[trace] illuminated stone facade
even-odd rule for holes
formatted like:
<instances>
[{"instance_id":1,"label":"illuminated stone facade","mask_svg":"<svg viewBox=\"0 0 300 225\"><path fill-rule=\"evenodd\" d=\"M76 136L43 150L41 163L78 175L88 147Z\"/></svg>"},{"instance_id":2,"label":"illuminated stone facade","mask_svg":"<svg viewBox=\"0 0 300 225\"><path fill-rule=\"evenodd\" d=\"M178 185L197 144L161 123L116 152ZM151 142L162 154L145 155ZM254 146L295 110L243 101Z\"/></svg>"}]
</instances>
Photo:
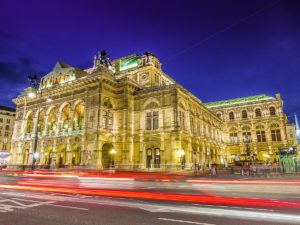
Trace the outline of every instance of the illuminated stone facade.
<instances>
[{"instance_id":1,"label":"illuminated stone facade","mask_svg":"<svg viewBox=\"0 0 300 225\"><path fill-rule=\"evenodd\" d=\"M289 123L286 116L283 111L283 102L279 93L274 97L265 95L261 95L215 102L207 103L206 106L215 113L218 117L224 121L224 140L226 144L227 159L229 163L236 161L250 161L273 162L278 160L278 148L296 147L295 125Z\"/></svg>"},{"instance_id":2,"label":"illuminated stone facade","mask_svg":"<svg viewBox=\"0 0 300 225\"><path fill-rule=\"evenodd\" d=\"M0 151L5 151L9 152L11 147L11 140L13 132L13 128L15 119L15 109L9 107L1 106L0 107Z\"/></svg>"},{"instance_id":3,"label":"illuminated stone facade","mask_svg":"<svg viewBox=\"0 0 300 225\"><path fill-rule=\"evenodd\" d=\"M33 158L35 133L38 124L37 158L36 165L44 168L73 167L84 166L101 169L111 167L133 169L168 169L191 168L194 163L210 164L209 163L223 164L226 156L225 147L223 140L223 122L198 99L162 71L160 62L153 54L145 54L141 56L132 55L110 62L104 57L95 57L93 68L83 70L58 62L52 71L41 79L40 87L33 97L30 87L14 100L17 107L15 127L13 138L13 152L11 165L31 165Z\"/></svg>"},{"instance_id":4,"label":"illuminated stone facade","mask_svg":"<svg viewBox=\"0 0 300 225\"><path fill-rule=\"evenodd\" d=\"M13 147L11 165L28 165L32 164L35 146L34 141L37 136L36 159L36 166L47 168L69 167L67 168L86 167L101 169L112 167L128 169L172 169L191 168L196 162L203 165L216 164L226 165L238 161L246 161L273 162L278 160L277 154L278 148L296 146L295 129L294 125L288 123L287 118L282 109L282 100L279 94L274 97L262 95L228 100L204 104L170 77L162 71L160 62L154 55L147 53L141 56L134 54L111 62L105 52L101 52L101 56L95 56L93 68L83 70L58 62L52 71L41 79L38 92L30 87L14 100L17 106L16 119L12 143Z\"/></svg>"}]
</instances>

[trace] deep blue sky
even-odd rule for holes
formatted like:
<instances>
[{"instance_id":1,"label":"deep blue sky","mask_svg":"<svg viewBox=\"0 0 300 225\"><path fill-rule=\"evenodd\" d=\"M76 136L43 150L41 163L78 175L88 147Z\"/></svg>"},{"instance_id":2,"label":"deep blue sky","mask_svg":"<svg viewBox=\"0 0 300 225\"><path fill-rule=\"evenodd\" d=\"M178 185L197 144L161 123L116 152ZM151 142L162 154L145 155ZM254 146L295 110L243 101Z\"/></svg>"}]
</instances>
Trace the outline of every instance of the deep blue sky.
<instances>
[{"instance_id":1,"label":"deep blue sky","mask_svg":"<svg viewBox=\"0 0 300 225\"><path fill-rule=\"evenodd\" d=\"M265 93L271 95L280 92L284 100L286 113L290 116L294 113L300 114L300 1L292 1L260 0L256 1L236 0L179 1L171 0L118 1L108 0L104 1L54 0L49 1L15 0L1 0L0 5L0 105L15 106L10 100L17 96L27 85L27 74L34 73L42 76L51 70L57 60L82 68L91 67L93 56L98 50L106 49L112 59L135 53L153 52L163 64L163 70L202 100L206 102Z\"/></svg>"}]
</instances>

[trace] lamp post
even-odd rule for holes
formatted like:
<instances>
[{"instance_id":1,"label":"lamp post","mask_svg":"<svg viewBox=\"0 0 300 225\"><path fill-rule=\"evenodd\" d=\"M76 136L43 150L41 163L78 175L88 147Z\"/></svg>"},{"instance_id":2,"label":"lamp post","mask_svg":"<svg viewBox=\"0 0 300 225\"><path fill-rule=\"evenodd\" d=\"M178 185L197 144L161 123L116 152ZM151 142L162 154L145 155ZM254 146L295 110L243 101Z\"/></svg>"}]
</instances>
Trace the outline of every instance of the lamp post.
<instances>
[{"instance_id":1,"label":"lamp post","mask_svg":"<svg viewBox=\"0 0 300 225\"><path fill-rule=\"evenodd\" d=\"M32 170L36 169L35 168L35 163L38 157L39 157L39 153L37 153L38 134L39 130L39 125L40 109L40 105L41 101L39 99L39 102L37 104L37 121L34 138L33 155L32 166ZM40 81L39 83L38 79L36 75L31 75L27 77L30 85L37 91L38 90L40 86ZM36 95L32 92L31 92L28 94L29 98L34 98ZM40 91L40 99L42 96L42 91Z\"/></svg>"},{"instance_id":2,"label":"lamp post","mask_svg":"<svg viewBox=\"0 0 300 225\"><path fill-rule=\"evenodd\" d=\"M118 152L114 149L111 149L110 153L112 157L112 165L111 163L112 168L115 168L115 158L114 160L115 154Z\"/></svg>"},{"instance_id":3,"label":"lamp post","mask_svg":"<svg viewBox=\"0 0 300 225\"><path fill-rule=\"evenodd\" d=\"M184 157L185 153L183 149L180 149L178 152L178 156L180 160L181 168L182 169L186 168L185 167L185 162Z\"/></svg>"},{"instance_id":4,"label":"lamp post","mask_svg":"<svg viewBox=\"0 0 300 225\"><path fill-rule=\"evenodd\" d=\"M247 133L244 137L244 143L246 143L246 153L250 155L249 142L250 144L250 137Z\"/></svg>"},{"instance_id":5,"label":"lamp post","mask_svg":"<svg viewBox=\"0 0 300 225\"><path fill-rule=\"evenodd\" d=\"M253 153L250 152L250 148L249 145L251 141L251 138L249 134L246 134L244 137L244 142L246 145L246 152L247 156L249 155L252 162L253 164Z\"/></svg>"}]
</instances>

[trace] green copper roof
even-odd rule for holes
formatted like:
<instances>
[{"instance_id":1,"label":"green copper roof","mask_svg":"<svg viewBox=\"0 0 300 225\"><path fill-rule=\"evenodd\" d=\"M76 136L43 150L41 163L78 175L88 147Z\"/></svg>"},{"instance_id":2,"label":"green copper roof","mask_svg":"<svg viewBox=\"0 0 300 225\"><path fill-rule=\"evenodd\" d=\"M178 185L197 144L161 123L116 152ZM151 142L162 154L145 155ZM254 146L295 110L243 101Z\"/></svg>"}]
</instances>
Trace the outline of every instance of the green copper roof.
<instances>
[{"instance_id":1,"label":"green copper roof","mask_svg":"<svg viewBox=\"0 0 300 225\"><path fill-rule=\"evenodd\" d=\"M123 59L121 59L120 67L120 71L121 71L133 68L138 66L141 62L141 61L140 57L136 56L135 57Z\"/></svg>"},{"instance_id":2,"label":"green copper roof","mask_svg":"<svg viewBox=\"0 0 300 225\"><path fill-rule=\"evenodd\" d=\"M207 103L204 104L209 108L222 107L235 105L240 104L244 104L253 103L261 101L269 100L273 100L276 98L269 96L268 96L264 94L260 95L245 97L232 99L219 101Z\"/></svg>"}]
</instances>

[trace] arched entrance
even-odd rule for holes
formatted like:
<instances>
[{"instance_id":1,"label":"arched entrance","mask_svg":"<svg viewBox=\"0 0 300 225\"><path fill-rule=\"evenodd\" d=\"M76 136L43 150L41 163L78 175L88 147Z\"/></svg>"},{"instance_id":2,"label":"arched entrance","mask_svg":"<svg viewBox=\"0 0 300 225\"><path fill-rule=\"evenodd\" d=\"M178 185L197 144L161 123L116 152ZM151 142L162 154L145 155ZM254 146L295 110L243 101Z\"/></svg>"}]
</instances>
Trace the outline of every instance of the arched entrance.
<instances>
[{"instance_id":1,"label":"arched entrance","mask_svg":"<svg viewBox=\"0 0 300 225\"><path fill-rule=\"evenodd\" d=\"M46 168L50 168L50 165L54 163L52 159L53 157L53 152L52 154L53 149L52 146L49 146L45 148L44 151L44 167Z\"/></svg>"},{"instance_id":2,"label":"arched entrance","mask_svg":"<svg viewBox=\"0 0 300 225\"><path fill-rule=\"evenodd\" d=\"M105 143L102 147L102 167L104 168L108 168L113 166L115 160L114 157L115 157L113 153L112 155L112 149L113 151L114 147L112 143Z\"/></svg>"},{"instance_id":3,"label":"arched entrance","mask_svg":"<svg viewBox=\"0 0 300 225\"><path fill-rule=\"evenodd\" d=\"M160 168L161 159L160 155L161 151L160 153L160 148L147 148L146 153L146 166L148 169L151 168Z\"/></svg>"},{"instance_id":4,"label":"arched entrance","mask_svg":"<svg viewBox=\"0 0 300 225\"><path fill-rule=\"evenodd\" d=\"M60 145L59 147L58 145L57 152L57 164L59 168L63 168L65 166L66 162L66 145Z\"/></svg>"},{"instance_id":5,"label":"arched entrance","mask_svg":"<svg viewBox=\"0 0 300 225\"><path fill-rule=\"evenodd\" d=\"M24 149L22 155L23 160L22 161L22 165L28 165L29 163L28 164L29 156L29 149Z\"/></svg>"},{"instance_id":6,"label":"arched entrance","mask_svg":"<svg viewBox=\"0 0 300 225\"><path fill-rule=\"evenodd\" d=\"M71 149L71 162L72 166L79 166L81 161L81 156L80 154L81 146L77 145L73 145Z\"/></svg>"}]
</instances>

